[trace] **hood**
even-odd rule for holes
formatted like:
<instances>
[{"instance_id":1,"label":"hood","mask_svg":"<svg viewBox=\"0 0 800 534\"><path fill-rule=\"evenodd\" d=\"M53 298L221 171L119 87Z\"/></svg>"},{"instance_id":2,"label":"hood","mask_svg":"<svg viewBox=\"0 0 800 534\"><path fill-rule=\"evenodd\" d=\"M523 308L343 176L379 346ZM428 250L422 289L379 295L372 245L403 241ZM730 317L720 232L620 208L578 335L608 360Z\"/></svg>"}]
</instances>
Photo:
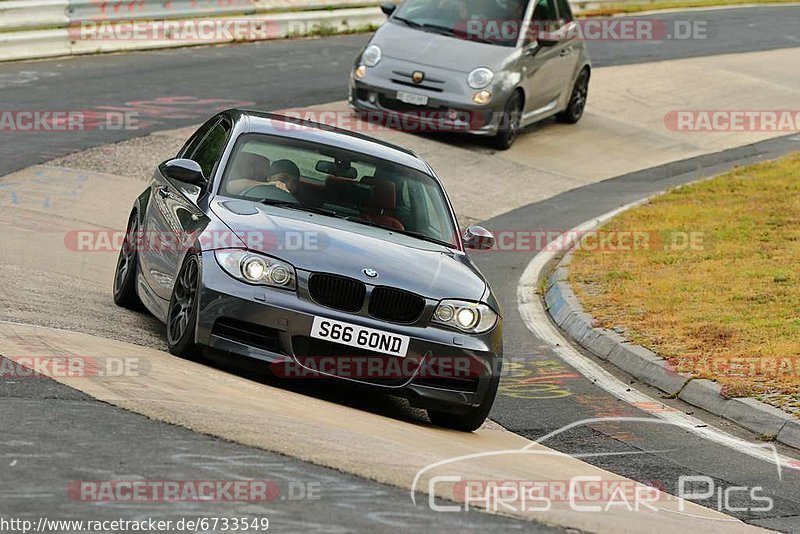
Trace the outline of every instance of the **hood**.
<instances>
[{"instance_id":1,"label":"hood","mask_svg":"<svg viewBox=\"0 0 800 534\"><path fill-rule=\"evenodd\" d=\"M389 21L379 28L370 43L380 46L383 56L419 64L466 73L478 67L486 67L496 71L501 70L507 59L517 50L512 47L506 47L456 38L431 32L414 29L407 26Z\"/></svg>"},{"instance_id":2,"label":"hood","mask_svg":"<svg viewBox=\"0 0 800 534\"><path fill-rule=\"evenodd\" d=\"M360 280L367 284L391 286L413 292L432 299L457 298L478 301L485 292L486 283L467 257L442 246L386 230L323 215L259 204L251 201L225 199L213 201L211 210L251 249L290 262L297 270L332 273ZM370 278L363 273L363 269L373 269L379 273L378 278Z\"/></svg>"}]
</instances>

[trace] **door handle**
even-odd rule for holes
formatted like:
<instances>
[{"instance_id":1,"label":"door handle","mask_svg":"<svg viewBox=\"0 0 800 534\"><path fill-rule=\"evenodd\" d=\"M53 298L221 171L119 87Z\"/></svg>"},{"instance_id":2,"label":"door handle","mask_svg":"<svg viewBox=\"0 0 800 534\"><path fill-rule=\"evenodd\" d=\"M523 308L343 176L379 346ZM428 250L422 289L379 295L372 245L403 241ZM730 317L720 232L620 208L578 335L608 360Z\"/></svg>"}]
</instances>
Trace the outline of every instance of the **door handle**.
<instances>
[{"instance_id":1,"label":"door handle","mask_svg":"<svg viewBox=\"0 0 800 534\"><path fill-rule=\"evenodd\" d=\"M165 199L169 197L170 195L169 189L166 187L162 186L158 188L158 192L160 197Z\"/></svg>"},{"instance_id":2,"label":"door handle","mask_svg":"<svg viewBox=\"0 0 800 534\"><path fill-rule=\"evenodd\" d=\"M565 48L561 50L560 55L562 57L566 56L571 53L572 49L570 46L569 48Z\"/></svg>"}]
</instances>

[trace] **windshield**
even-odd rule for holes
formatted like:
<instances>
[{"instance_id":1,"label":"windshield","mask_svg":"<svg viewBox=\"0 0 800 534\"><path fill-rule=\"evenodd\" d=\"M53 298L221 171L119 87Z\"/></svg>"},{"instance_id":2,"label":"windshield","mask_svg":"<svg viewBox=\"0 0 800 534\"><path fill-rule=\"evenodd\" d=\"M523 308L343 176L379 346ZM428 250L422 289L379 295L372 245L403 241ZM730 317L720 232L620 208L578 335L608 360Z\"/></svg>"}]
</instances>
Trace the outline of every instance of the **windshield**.
<instances>
[{"instance_id":1,"label":"windshield","mask_svg":"<svg viewBox=\"0 0 800 534\"><path fill-rule=\"evenodd\" d=\"M405 24L418 29L496 45L513 47L516 43L529 0L406 0L398 8L391 19L400 24Z\"/></svg>"},{"instance_id":2,"label":"windshield","mask_svg":"<svg viewBox=\"0 0 800 534\"><path fill-rule=\"evenodd\" d=\"M377 226L422 239L456 247L456 231L441 187L432 177L410 168L366 155L326 145L262 134L245 134L238 139L219 189L221 195L281 206L286 208L312 211L333 217L343 218L368 226Z\"/></svg>"}]
</instances>

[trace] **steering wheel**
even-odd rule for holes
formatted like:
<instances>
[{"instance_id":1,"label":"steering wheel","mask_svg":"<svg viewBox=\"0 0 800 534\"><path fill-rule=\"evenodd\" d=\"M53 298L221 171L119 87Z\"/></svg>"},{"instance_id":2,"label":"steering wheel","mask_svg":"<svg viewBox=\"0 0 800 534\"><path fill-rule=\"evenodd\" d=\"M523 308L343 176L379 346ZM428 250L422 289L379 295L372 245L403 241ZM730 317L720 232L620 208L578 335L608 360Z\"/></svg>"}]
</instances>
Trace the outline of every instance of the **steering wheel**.
<instances>
[{"instance_id":1,"label":"steering wheel","mask_svg":"<svg viewBox=\"0 0 800 534\"><path fill-rule=\"evenodd\" d=\"M249 198L268 199L279 201L298 202L298 200L291 194L271 184L261 184L251 187L242 192L241 195Z\"/></svg>"}]
</instances>

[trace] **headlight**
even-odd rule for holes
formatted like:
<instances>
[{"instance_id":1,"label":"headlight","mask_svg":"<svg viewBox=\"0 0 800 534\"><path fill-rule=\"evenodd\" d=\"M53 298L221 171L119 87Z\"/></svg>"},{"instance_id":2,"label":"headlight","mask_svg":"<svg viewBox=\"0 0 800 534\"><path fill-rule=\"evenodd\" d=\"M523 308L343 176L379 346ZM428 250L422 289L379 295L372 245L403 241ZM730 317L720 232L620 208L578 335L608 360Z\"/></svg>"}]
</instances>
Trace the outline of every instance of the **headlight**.
<instances>
[{"instance_id":1,"label":"headlight","mask_svg":"<svg viewBox=\"0 0 800 534\"><path fill-rule=\"evenodd\" d=\"M377 65L380 61L382 56L382 52L379 46L373 44L367 47L362 54L362 60L364 64L368 67L373 67Z\"/></svg>"},{"instance_id":2,"label":"headlight","mask_svg":"<svg viewBox=\"0 0 800 534\"><path fill-rule=\"evenodd\" d=\"M433 322L456 328L464 332L477 333L483 333L493 328L497 320L497 315L493 310L483 303L477 303L454 300L442 300L434 312L433 318Z\"/></svg>"},{"instance_id":3,"label":"headlight","mask_svg":"<svg viewBox=\"0 0 800 534\"><path fill-rule=\"evenodd\" d=\"M490 69L481 67L483 68L478 68L469 73L467 80L469 86L474 89L482 89L488 86L492 82L494 74Z\"/></svg>"},{"instance_id":4,"label":"headlight","mask_svg":"<svg viewBox=\"0 0 800 534\"><path fill-rule=\"evenodd\" d=\"M254 253L244 250L217 250L215 254L216 259L220 266L229 274L237 279L250 284L265 285L292 290L296 289L296 277L294 267L287 263L274 258Z\"/></svg>"}]
</instances>

